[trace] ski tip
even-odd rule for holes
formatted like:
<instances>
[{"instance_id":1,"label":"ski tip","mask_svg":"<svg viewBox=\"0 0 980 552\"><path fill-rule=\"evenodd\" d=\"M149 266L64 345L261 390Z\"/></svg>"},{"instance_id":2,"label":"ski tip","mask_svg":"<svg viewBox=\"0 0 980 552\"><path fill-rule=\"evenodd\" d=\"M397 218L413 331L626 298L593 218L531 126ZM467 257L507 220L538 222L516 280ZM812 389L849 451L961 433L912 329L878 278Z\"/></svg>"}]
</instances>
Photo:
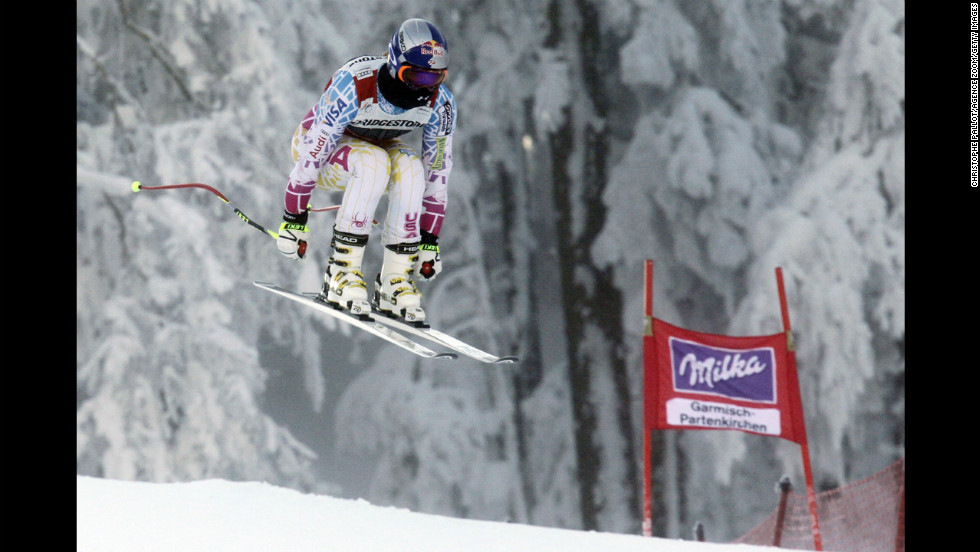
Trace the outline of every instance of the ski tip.
<instances>
[{"instance_id":1,"label":"ski tip","mask_svg":"<svg viewBox=\"0 0 980 552\"><path fill-rule=\"evenodd\" d=\"M458 356L456 353L444 352L443 353L439 353L432 357L433 358L437 359L454 360L458 358Z\"/></svg>"},{"instance_id":2,"label":"ski tip","mask_svg":"<svg viewBox=\"0 0 980 552\"><path fill-rule=\"evenodd\" d=\"M493 363L500 364L515 364L519 362L519 358L515 356L507 356L501 357L497 360Z\"/></svg>"}]
</instances>

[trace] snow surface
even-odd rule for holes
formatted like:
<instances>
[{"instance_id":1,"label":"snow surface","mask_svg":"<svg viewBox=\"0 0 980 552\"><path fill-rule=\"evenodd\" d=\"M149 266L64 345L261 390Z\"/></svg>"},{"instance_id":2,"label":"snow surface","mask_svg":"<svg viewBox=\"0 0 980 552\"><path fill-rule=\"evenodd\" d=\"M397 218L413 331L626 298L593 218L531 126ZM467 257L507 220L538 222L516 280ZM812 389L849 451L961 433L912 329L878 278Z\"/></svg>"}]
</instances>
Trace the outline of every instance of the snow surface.
<instances>
[{"instance_id":1,"label":"snow surface","mask_svg":"<svg viewBox=\"0 0 980 552\"><path fill-rule=\"evenodd\" d=\"M147 483L77 476L77 552L192 552L306 551L491 552L637 552L775 552L780 548L737 544L727 545L609 533L550 528L511 523L469 520L413 512L400 508L375 506L364 500L343 499L300 492L257 482L234 482L216 479L182 483Z\"/></svg>"}]
</instances>

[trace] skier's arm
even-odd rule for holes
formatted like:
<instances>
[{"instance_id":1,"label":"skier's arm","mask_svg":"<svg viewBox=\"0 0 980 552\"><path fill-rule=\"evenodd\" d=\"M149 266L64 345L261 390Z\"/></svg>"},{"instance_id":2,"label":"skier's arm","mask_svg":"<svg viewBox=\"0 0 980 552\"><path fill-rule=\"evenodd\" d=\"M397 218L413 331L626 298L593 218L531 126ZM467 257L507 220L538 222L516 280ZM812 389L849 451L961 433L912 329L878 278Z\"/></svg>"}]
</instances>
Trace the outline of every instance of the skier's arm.
<instances>
[{"instance_id":1,"label":"skier's arm","mask_svg":"<svg viewBox=\"0 0 980 552\"><path fill-rule=\"evenodd\" d=\"M434 278L441 270L441 261L438 243L438 238L446 211L448 195L448 179L453 164L452 141L456 126L456 104L453 96L446 87L441 87L439 94L439 101L428 124L423 128L422 155L426 178L426 185L423 197L423 211L421 217L421 240L418 259L415 272L427 280Z\"/></svg>"},{"instance_id":2,"label":"skier's arm","mask_svg":"<svg viewBox=\"0 0 980 552\"><path fill-rule=\"evenodd\" d=\"M438 103L427 125L423 128L422 155L426 176L426 185L423 197L423 212L421 216L421 227L423 232L438 237L445 214L448 196L448 180L453 164L452 144L457 120L456 103L454 97L447 87L443 86L440 90Z\"/></svg>"},{"instance_id":3,"label":"skier's arm","mask_svg":"<svg viewBox=\"0 0 980 552\"><path fill-rule=\"evenodd\" d=\"M282 254L291 259L302 259L305 255L307 238L309 231L307 225L309 200L316 185L320 166L329 160L329 156L346 127L357 113L356 89L350 72L341 70L334 74L317 103L301 124L307 129L297 146L297 161L289 175L285 192L283 220L278 231L277 247Z\"/></svg>"},{"instance_id":4,"label":"skier's arm","mask_svg":"<svg viewBox=\"0 0 980 552\"><path fill-rule=\"evenodd\" d=\"M308 130L298 144L298 159L289 175L284 198L285 210L290 213L299 214L306 211L312 191L316 186L319 170L328 160L329 156L347 126L357 113L357 96L353 76L344 69L334 75L313 110L313 116Z\"/></svg>"}]
</instances>

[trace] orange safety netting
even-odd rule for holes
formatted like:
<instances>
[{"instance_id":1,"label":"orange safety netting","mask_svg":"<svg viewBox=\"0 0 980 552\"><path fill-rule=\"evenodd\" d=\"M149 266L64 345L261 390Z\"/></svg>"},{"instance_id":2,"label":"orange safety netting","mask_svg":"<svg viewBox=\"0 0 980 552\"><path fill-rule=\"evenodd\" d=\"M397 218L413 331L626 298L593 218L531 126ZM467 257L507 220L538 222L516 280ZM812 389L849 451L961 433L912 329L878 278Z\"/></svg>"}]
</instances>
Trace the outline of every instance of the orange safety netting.
<instances>
[{"instance_id":1,"label":"orange safety netting","mask_svg":"<svg viewBox=\"0 0 980 552\"><path fill-rule=\"evenodd\" d=\"M816 494L819 525L823 550L839 552L904 552L905 529L904 510L905 461L904 457L871 477L838 488ZM773 546L787 549L814 550L811 516L806 496L787 490L781 498L780 504L767 519L734 542L738 543Z\"/></svg>"}]
</instances>

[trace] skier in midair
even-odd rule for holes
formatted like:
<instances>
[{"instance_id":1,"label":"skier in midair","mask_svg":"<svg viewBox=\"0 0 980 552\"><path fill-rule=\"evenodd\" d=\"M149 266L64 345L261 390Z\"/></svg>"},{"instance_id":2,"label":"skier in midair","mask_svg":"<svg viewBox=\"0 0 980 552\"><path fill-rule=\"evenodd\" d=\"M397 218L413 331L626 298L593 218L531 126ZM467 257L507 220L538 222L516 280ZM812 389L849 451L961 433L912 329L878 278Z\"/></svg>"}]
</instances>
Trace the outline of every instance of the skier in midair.
<instances>
[{"instance_id":1,"label":"skier in midair","mask_svg":"<svg viewBox=\"0 0 980 552\"><path fill-rule=\"evenodd\" d=\"M324 277L322 296L331 305L360 315L371 311L368 289L362 270L362 260L380 197L388 193L388 210L382 226L383 264L374 282L376 307L386 313L413 321L424 321L425 315L414 277L417 273L429 281L442 270L438 239L446 209L448 177L452 167L452 140L456 125L456 103L444 82L448 73L448 47L446 39L430 21L414 18L402 23L389 41L387 57L366 55L349 60L333 74L320 98L297 128L292 141L293 166L285 189L283 221L278 232L277 247L287 257L300 260L305 254L309 201L314 188L345 192L333 226L332 251ZM400 137L416 129L422 129L421 156L405 143Z\"/></svg>"}]
</instances>

